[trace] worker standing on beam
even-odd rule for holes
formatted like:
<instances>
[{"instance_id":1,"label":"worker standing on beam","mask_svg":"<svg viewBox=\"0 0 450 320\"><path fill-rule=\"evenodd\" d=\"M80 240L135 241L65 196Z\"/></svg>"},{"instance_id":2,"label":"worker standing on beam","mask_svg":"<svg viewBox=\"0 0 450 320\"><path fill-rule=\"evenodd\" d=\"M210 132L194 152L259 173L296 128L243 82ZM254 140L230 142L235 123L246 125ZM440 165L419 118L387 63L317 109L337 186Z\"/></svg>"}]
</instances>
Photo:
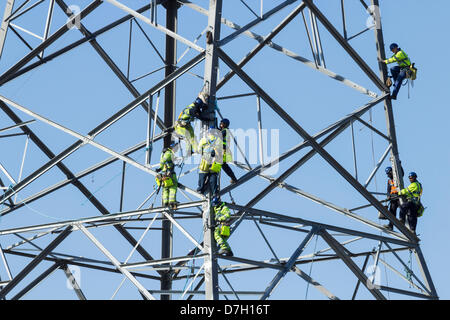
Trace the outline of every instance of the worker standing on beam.
<instances>
[{"instance_id":1,"label":"worker standing on beam","mask_svg":"<svg viewBox=\"0 0 450 320\"><path fill-rule=\"evenodd\" d=\"M216 227L214 231L214 237L219 248L218 255L233 256L233 253L227 241L230 235L230 229L229 225L230 221L230 209L221 201L219 197L216 196L212 199L211 204L214 210L215 215Z\"/></svg>"},{"instance_id":2,"label":"worker standing on beam","mask_svg":"<svg viewBox=\"0 0 450 320\"><path fill-rule=\"evenodd\" d=\"M172 142L169 147L163 149L160 159L160 167L156 169L157 174L156 180L158 187L163 188L162 199L162 206L175 210L177 206L176 198L177 188L177 177L175 171L175 167L174 160L176 149L178 148L178 144Z\"/></svg>"},{"instance_id":3,"label":"worker standing on beam","mask_svg":"<svg viewBox=\"0 0 450 320\"><path fill-rule=\"evenodd\" d=\"M407 77L407 73L411 66L411 62L408 56L395 42L390 45L390 49L394 55L390 58L384 61L384 63L388 64L392 63L397 62L398 65L393 67L390 69L392 77L394 81L394 87L393 91L391 95L391 99L396 100L399 91L402 85L403 80Z\"/></svg>"},{"instance_id":4,"label":"worker standing on beam","mask_svg":"<svg viewBox=\"0 0 450 320\"><path fill-rule=\"evenodd\" d=\"M222 133L223 149L223 155L224 153L222 168L227 175L231 178L231 182L232 184L237 182L237 179L234 173L228 164L228 162L232 161L232 156L230 148L229 150L230 134L228 127L229 129L230 121L225 118L220 121L219 127Z\"/></svg>"},{"instance_id":5,"label":"worker standing on beam","mask_svg":"<svg viewBox=\"0 0 450 320\"><path fill-rule=\"evenodd\" d=\"M191 151L191 154L197 150L197 143L193 128L191 124L196 118L203 121L208 121L209 119L203 117L202 112L207 109L208 94L201 92L198 96L195 101L186 107L180 114L175 124L174 131L185 140L188 147L187 150Z\"/></svg>"},{"instance_id":6,"label":"worker standing on beam","mask_svg":"<svg viewBox=\"0 0 450 320\"><path fill-rule=\"evenodd\" d=\"M388 178L387 185L387 193L389 196L390 201L388 209L391 214L395 217L396 217L397 208L401 205L400 204L398 192L398 188L395 184L395 180L394 182L392 167L387 167L385 170L386 173ZM389 224L384 226L388 229L392 231L393 229L393 223L389 221ZM383 215L380 219L386 219ZM401 175L403 176L403 170Z\"/></svg>"},{"instance_id":7,"label":"worker standing on beam","mask_svg":"<svg viewBox=\"0 0 450 320\"><path fill-rule=\"evenodd\" d=\"M209 192L212 197L216 196L218 191L218 176L222 167L223 161L223 143L220 137L220 133L213 125L209 129L206 137L200 140L198 152L201 155L201 159L199 167L199 174L198 187L197 191L205 195Z\"/></svg>"},{"instance_id":8,"label":"worker standing on beam","mask_svg":"<svg viewBox=\"0 0 450 320\"><path fill-rule=\"evenodd\" d=\"M422 185L417 180L417 174L414 172L410 172L408 177L411 183L407 188L400 190L399 195L406 196L406 202L400 206L400 221L405 224L405 217L407 217L410 230L416 235L417 218L422 215L423 211L423 207L420 201L423 191Z\"/></svg>"}]
</instances>

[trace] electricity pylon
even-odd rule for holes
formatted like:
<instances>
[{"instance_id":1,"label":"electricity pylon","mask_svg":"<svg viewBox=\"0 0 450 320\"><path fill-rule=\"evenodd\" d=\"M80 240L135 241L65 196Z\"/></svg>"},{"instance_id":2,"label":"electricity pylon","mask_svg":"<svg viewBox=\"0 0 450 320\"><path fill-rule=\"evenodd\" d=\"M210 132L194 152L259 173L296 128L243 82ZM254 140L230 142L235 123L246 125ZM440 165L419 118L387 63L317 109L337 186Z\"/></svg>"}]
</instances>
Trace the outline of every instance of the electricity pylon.
<instances>
[{"instance_id":1,"label":"electricity pylon","mask_svg":"<svg viewBox=\"0 0 450 320\"><path fill-rule=\"evenodd\" d=\"M314 287L320 297L331 299L379 298L412 297L437 300L437 293L420 246L420 240L385 207L386 193L371 191L380 166L389 161L397 187L404 188L392 104L386 84L387 71L379 0L361 1L360 14L369 21L364 30L348 36L356 19L350 19L344 1L285 0L277 3L215 0L199 1L153 0L141 7L118 0L95 0L84 7L63 0L31 1L6 0L0 34L0 100L2 132L12 130L16 133L2 135L5 151L0 158L2 197L0 236L2 263L0 270L0 298L19 299L28 294L51 299L69 291L55 275L62 270L77 298L211 299L244 297L254 299L302 299L301 286ZM218 256L214 234L214 215L210 194L202 195L196 190L195 163L188 169L184 157L180 166L177 210L156 205L159 189L152 189L160 149L171 144L170 128L174 126L178 100L186 99L186 92L193 92L191 99L201 91L209 95L207 115L210 120L201 122L200 135L224 115L245 129L252 128L242 109L232 109L232 105L248 106L249 97L256 98L255 136L259 151L257 164L250 160L239 136L234 137L235 156L244 160L231 162L242 174L236 183L228 184L222 174L220 196L233 212L230 239L235 256ZM307 82L317 81L320 92L335 96L336 108L364 97L364 104L318 130L316 120L327 121L318 96L314 98L317 115L308 114L298 106L308 97ZM377 162L358 158L356 135L364 129L373 144L387 146ZM273 121L282 139L299 142L288 147L280 141L281 155L263 159L267 141L263 135ZM289 46L301 42L309 59L274 41L289 31ZM361 84L333 71L340 56L349 60L343 72L356 73ZM330 147L332 143L353 145L350 159ZM321 197L285 181L290 178L303 188L324 190ZM395 225L395 232L381 226L379 215ZM366 46L359 50L355 40L376 46L372 56ZM265 129L262 124L262 110L272 114ZM85 103L78 118L69 106ZM309 176L323 184L320 189L301 177ZM54 98L67 114L44 107L55 104ZM384 117L384 129L374 124L376 115ZM58 78L75 76L80 69L78 82ZM163 120L158 111L163 90ZM93 95L102 108L94 110ZM86 134L82 133L90 123L96 125ZM115 31L120 32L113 40L106 37ZM297 69L283 69L286 61ZM62 96L70 81L70 94ZM339 213L339 222L328 213ZM118 62L126 51L126 63ZM246 20L242 27L233 19ZM277 167L282 173L267 174ZM141 76L130 77L136 68ZM104 112L106 121L97 121ZM351 131L351 140L342 134ZM367 181L359 179L367 171ZM123 45L119 38L128 35ZM301 94L292 88L306 89ZM24 151L19 140L25 139ZM178 47L186 49L179 56ZM42 79L32 79L36 72ZM117 79L114 88L107 87Z\"/></svg>"}]
</instances>

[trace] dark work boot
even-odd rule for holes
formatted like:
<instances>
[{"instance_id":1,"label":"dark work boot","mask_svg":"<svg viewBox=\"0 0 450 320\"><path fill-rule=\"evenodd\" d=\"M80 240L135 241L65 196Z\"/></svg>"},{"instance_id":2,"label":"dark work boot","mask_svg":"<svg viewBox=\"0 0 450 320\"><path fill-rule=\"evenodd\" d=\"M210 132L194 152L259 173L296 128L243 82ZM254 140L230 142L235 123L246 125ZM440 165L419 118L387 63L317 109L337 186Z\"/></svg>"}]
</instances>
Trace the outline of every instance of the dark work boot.
<instances>
[{"instance_id":1,"label":"dark work boot","mask_svg":"<svg viewBox=\"0 0 450 320\"><path fill-rule=\"evenodd\" d=\"M172 210L176 210L177 208L177 202L173 202L169 204L170 209Z\"/></svg>"},{"instance_id":2,"label":"dark work boot","mask_svg":"<svg viewBox=\"0 0 450 320\"><path fill-rule=\"evenodd\" d=\"M233 256L234 255L232 251L231 250L227 250L225 254L225 256Z\"/></svg>"}]
</instances>

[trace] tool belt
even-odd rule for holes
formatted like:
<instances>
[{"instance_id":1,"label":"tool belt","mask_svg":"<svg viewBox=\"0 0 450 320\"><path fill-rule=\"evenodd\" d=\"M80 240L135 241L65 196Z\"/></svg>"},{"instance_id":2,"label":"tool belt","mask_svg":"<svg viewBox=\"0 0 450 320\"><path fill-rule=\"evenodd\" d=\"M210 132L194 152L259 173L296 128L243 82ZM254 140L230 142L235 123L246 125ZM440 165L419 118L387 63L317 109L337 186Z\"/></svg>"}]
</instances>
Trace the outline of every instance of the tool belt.
<instances>
[{"instance_id":1,"label":"tool belt","mask_svg":"<svg viewBox=\"0 0 450 320\"><path fill-rule=\"evenodd\" d=\"M163 187L170 187L174 185L174 183L172 178L170 172L169 172L165 174L158 174L155 178L156 182L158 186L159 188L162 184Z\"/></svg>"}]
</instances>

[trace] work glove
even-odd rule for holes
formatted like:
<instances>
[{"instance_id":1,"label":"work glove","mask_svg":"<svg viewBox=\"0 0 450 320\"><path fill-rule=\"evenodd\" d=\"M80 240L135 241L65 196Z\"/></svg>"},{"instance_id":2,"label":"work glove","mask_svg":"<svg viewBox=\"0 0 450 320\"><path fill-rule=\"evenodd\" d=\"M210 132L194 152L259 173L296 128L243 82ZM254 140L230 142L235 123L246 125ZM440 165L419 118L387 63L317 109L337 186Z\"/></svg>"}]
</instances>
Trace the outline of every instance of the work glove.
<instances>
[{"instance_id":1,"label":"work glove","mask_svg":"<svg viewBox=\"0 0 450 320\"><path fill-rule=\"evenodd\" d=\"M159 173L162 169L161 168L157 168L157 169L154 170Z\"/></svg>"}]
</instances>

